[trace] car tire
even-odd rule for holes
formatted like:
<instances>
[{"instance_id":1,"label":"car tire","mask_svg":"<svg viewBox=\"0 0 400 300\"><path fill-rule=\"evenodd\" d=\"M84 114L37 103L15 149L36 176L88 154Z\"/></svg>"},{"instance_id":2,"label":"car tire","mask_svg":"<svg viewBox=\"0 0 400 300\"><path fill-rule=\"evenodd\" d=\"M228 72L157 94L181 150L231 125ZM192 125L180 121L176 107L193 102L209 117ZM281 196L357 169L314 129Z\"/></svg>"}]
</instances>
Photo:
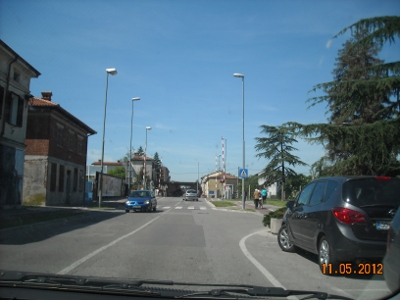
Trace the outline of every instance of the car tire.
<instances>
[{"instance_id":1,"label":"car tire","mask_svg":"<svg viewBox=\"0 0 400 300\"><path fill-rule=\"evenodd\" d=\"M278 232L277 238L280 248L285 252L295 252L295 246L290 241L286 225L282 225Z\"/></svg>"},{"instance_id":2,"label":"car tire","mask_svg":"<svg viewBox=\"0 0 400 300\"><path fill-rule=\"evenodd\" d=\"M127 214L128 213L131 211L127 209L125 210Z\"/></svg>"},{"instance_id":3,"label":"car tire","mask_svg":"<svg viewBox=\"0 0 400 300\"><path fill-rule=\"evenodd\" d=\"M327 236L323 236L320 240L318 248L318 263L322 273L324 274L322 265L325 264L326 266L330 264L332 265L332 270L336 270L336 268L338 264L334 251L326 237Z\"/></svg>"},{"instance_id":4,"label":"car tire","mask_svg":"<svg viewBox=\"0 0 400 300\"><path fill-rule=\"evenodd\" d=\"M156 207L157 206L153 207L153 212L156 212Z\"/></svg>"}]
</instances>

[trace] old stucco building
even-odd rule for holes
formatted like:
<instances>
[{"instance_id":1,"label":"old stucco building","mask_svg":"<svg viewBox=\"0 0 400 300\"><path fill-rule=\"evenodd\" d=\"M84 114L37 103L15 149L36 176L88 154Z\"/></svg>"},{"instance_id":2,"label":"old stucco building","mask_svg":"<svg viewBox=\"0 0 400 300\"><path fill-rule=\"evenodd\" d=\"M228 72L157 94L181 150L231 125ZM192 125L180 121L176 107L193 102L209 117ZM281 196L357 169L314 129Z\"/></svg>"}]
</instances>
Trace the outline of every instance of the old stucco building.
<instances>
[{"instance_id":1,"label":"old stucco building","mask_svg":"<svg viewBox=\"0 0 400 300\"><path fill-rule=\"evenodd\" d=\"M24 171L25 140L27 124L28 105L28 101L30 97L30 79L40 77L40 73L35 69L6 44L0 39L0 206L19 206L22 202L23 181Z\"/></svg>"}]
</instances>

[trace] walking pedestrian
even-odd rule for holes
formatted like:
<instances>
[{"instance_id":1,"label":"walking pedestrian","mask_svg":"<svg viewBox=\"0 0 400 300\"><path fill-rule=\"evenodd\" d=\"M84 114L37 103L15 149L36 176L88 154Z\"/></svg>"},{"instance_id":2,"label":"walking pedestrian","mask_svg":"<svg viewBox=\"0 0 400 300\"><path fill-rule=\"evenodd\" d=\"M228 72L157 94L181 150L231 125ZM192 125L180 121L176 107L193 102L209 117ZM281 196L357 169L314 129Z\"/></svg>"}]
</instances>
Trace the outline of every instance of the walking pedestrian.
<instances>
[{"instance_id":1,"label":"walking pedestrian","mask_svg":"<svg viewBox=\"0 0 400 300\"><path fill-rule=\"evenodd\" d=\"M263 192L259 191L259 203L258 203L260 208L263 208L263 200L262 193Z\"/></svg>"},{"instance_id":2,"label":"walking pedestrian","mask_svg":"<svg viewBox=\"0 0 400 300\"><path fill-rule=\"evenodd\" d=\"M263 204L266 204L267 192L268 191L264 188L266 187L264 187L261 192L262 196L262 197Z\"/></svg>"},{"instance_id":3,"label":"walking pedestrian","mask_svg":"<svg viewBox=\"0 0 400 300\"><path fill-rule=\"evenodd\" d=\"M260 194L260 193L258 189L255 189L253 196L254 197L254 201L255 209L259 208L258 207L258 205Z\"/></svg>"}]
</instances>

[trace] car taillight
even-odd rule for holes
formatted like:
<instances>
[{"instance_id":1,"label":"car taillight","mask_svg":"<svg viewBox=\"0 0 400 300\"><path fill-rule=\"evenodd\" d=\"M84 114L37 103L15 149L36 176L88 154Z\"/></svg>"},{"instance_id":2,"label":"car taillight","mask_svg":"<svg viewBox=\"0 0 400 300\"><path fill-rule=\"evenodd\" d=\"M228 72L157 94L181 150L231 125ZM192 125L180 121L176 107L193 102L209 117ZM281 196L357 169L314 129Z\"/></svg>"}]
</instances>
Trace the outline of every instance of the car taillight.
<instances>
[{"instance_id":1,"label":"car taillight","mask_svg":"<svg viewBox=\"0 0 400 300\"><path fill-rule=\"evenodd\" d=\"M332 211L337 220L341 222L342 223L349 225L356 223L361 223L366 222L365 216L361 213L350 209L340 207L336 207L332 209Z\"/></svg>"},{"instance_id":2,"label":"car taillight","mask_svg":"<svg viewBox=\"0 0 400 300\"><path fill-rule=\"evenodd\" d=\"M388 176L376 176L376 178L375 176L376 180L389 180L392 178Z\"/></svg>"}]
</instances>

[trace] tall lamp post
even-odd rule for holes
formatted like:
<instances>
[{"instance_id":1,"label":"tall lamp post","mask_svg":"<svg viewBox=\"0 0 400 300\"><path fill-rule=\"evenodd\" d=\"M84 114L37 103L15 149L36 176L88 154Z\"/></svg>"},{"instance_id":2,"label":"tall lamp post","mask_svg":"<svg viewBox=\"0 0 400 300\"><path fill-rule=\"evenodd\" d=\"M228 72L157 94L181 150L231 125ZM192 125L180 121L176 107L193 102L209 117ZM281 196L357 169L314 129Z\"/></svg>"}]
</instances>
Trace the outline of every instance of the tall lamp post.
<instances>
[{"instance_id":1,"label":"tall lamp post","mask_svg":"<svg viewBox=\"0 0 400 300\"><path fill-rule=\"evenodd\" d=\"M106 114L107 99L108 89L108 80L109 74L113 75L117 75L117 70L114 68L109 68L107 69L106 70L106 90L105 94L104 113L103 131L102 136L102 147L101 166L100 180L99 203L99 207L101 207L102 198L103 180L103 171L104 151L105 134Z\"/></svg>"},{"instance_id":2,"label":"tall lamp post","mask_svg":"<svg viewBox=\"0 0 400 300\"><path fill-rule=\"evenodd\" d=\"M143 183L142 185L143 189L147 189L146 180L146 164L147 148L147 131L153 129L149 126L147 126L146 129L146 135L145 146L144 157L144 161L143 178Z\"/></svg>"},{"instance_id":3,"label":"tall lamp post","mask_svg":"<svg viewBox=\"0 0 400 300\"><path fill-rule=\"evenodd\" d=\"M242 153L242 165L244 170L245 168L245 147L244 128L244 74L238 73L234 73L233 76L235 77L242 78L242 138L242 148L243 146ZM245 192L244 181L244 177L242 177L242 209L245 209L245 197L244 190Z\"/></svg>"},{"instance_id":4,"label":"tall lamp post","mask_svg":"<svg viewBox=\"0 0 400 300\"><path fill-rule=\"evenodd\" d=\"M134 105L134 101L139 101L140 99L140 97L134 97L136 98L132 98L132 104L131 121L130 140L129 154L128 165L128 195L130 194L131 190L131 167L132 145L132 131L133 121Z\"/></svg>"}]
</instances>

